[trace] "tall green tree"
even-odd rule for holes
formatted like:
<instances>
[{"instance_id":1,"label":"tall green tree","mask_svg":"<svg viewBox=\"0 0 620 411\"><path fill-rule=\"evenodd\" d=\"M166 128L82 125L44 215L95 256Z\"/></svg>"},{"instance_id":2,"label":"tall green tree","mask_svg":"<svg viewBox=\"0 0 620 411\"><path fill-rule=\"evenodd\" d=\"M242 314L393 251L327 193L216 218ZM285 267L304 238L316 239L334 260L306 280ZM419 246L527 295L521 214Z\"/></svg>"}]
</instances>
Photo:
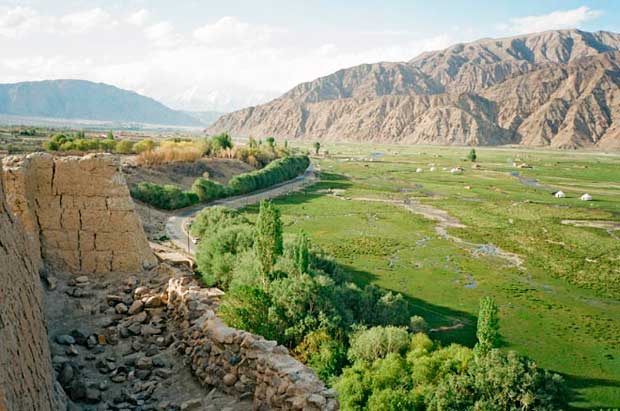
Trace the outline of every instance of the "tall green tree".
<instances>
[{"instance_id":1,"label":"tall green tree","mask_svg":"<svg viewBox=\"0 0 620 411\"><path fill-rule=\"evenodd\" d=\"M309 240L308 236L305 232L301 232L297 237L297 241L294 249L295 253L294 257L297 268L300 273L307 273L309 265Z\"/></svg>"},{"instance_id":2,"label":"tall green tree","mask_svg":"<svg viewBox=\"0 0 620 411\"><path fill-rule=\"evenodd\" d=\"M476 150L472 148L469 153L467 158L472 162L476 162L477 158Z\"/></svg>"},{"instance_id":3,"label":"tall green tree","mask_svg":"<svg viewBox=\"0 0 620 411\"><path fill-rule=\"evenodd\" d=\"M273 137L267 137L265 141L270 148L270 149L274 149L275 147L275 138Z\"/></svg>"},{"instance_id":4,"label":"tall green tree","mask_svg":"<svg viewBox=\"0 0 620 411\"><path fill-rule=\"evenodd\" d=\"M498 308L493 297L482 297L480 303L477 327L477 336L478 342L476 348L477 352L481 354L486 354L493 348L497 347L500 341L499 326Z\"/></svg>"},{"instance_id":5,"label":"tall green tree","mask_svg":"<svg viewBox=\"0 0 620 411\"><path fill-rule=\"evenodd\" d=\"M321 146L320 142L316 141L314 144L315 154L318 155L319 153L319 149L320 151Z\"/></svg>"},{"instance_id":6,"label":"tall green tree","mask_svg":"<svg viewBox=\"0 0 620 411\"><path fill-rule=\"evenodd\" d=\"M278 256L282 255L283 249L282 226L279 210L270 202L262 200L260 204L260 208L256 225L255 253L258 260L260 269L262 276L263 285L266 289L267 284L267 280L272 271L277 260Z\"/></svg>"}]
</instances>

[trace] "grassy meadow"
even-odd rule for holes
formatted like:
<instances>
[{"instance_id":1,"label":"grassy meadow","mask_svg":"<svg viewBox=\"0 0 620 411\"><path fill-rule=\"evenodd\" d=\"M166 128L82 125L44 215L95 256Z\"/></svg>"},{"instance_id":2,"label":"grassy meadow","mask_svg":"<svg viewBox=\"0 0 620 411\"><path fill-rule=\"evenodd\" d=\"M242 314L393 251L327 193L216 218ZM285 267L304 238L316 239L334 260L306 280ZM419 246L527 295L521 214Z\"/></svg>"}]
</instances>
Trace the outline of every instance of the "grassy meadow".
<instances>
[{"instance_id":1,"label":"grassy meadow","mask_svg":"<svg viewBox=\"0 0 620 411\"><path fill-rule=\"evenodd\" d=\"M305 230L317 244L335 256L359 284L372 283L404 294L415 308L414 314L422 315L436 331L430 335L446 343L454 341L473 346L479 297L493 295L500 306L501 328L504 346L535 359L542 366L562 374L573 390L573 408L578 409L620 407L620 230L613 230L620 222L620 154L513 149L477 149L479 169L466 159L469 148L350 145L326 146L330 154L313 160L321 171L321 182L303 191L275 200L281 210L286 232L293 233ZM433 219L422 215L429 210L444 210L452 224ZM565 192L567 198L557 199L551 193L558 190ZM594 201L582 201L578 198L587 191ZM452 174L450 168L463 166L464 172ZM603 228L587 227L593 222L581 220L596 220ZM251 218L258 207L249 207L246 211ZM517 168L514 164L526 163L533 168ZM566 220L580 220L579 227Z\"/></svg>"}]
</instances>

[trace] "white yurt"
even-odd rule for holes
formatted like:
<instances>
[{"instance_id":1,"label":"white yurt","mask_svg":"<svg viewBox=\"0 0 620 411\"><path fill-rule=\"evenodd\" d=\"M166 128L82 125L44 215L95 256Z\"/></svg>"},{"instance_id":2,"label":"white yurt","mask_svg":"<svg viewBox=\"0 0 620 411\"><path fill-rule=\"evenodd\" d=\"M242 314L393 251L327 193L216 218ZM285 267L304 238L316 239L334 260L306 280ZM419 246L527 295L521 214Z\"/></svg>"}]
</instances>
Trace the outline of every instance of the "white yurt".
<instances>
[{"instance_id":1,"label":"white yurt","mask_svg":"<svg viewBox=\"0 0 620 411\"><path fill-rule=\"evenodd\" d=\"M455 167L451 169L451 173L453 174L460 173L464 170L460 167Z\"/></svg>"},{"instance_id":2,"label":"white yurt","mask_svg":"<svg viewBox=\"0 0 620 411\"><path fill-rule=\"evenodd\" d=\"M422 168L417 168L416 171L416 173L420 173L424 171L423 170Z\"/></svg>"},{"instance_id":3,"label":"white yurt","mask_svg":"<svg viewBox=\"0 0 620 411\"><path fill-rule=\"evenodd\" d=\"M436 167L431 167L430 170L432 172L436 171Z\"/></svg>"},{"instance_id":4,"label":"white yurt","mask_svg":"<svg viewBox=\"0 0 620 411\"><path fill-rule=\"evenodd\" d=\"M555 199L556 198L565 198L566 196L564 192L563 191L559 191L554 194Z\"/></svg>"},{"instance_id":5,"label":"white yurt","mask_svg":"<svg viewBox=\"0 0 620 411\"><path fill-rule=\"evenodd\" d=\"M586 201L591 201L593 200L592 196L587 193L583 194L580 198L581 200Z\"/></svg>"}]
</instances>

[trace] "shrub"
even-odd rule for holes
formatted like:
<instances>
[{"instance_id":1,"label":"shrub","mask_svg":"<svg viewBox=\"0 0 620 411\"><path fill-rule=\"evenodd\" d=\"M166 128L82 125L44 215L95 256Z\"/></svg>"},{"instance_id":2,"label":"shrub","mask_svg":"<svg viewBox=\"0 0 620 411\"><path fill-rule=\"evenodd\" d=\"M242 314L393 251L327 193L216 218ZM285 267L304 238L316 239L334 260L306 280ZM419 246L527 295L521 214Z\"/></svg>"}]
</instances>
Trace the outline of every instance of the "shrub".
<instances>
[{"instance_id":1,"label":"shrub","mask_svg":"<svg viewBox=\"0 0 620 411\"><path fill-rule=\"evenodd\" d=\"M190 233L195 237L205 237L208 235L212 235L222 227L250 223L247 219L236 210L230 208L219 206L204 208L193 220L190 229Z\"/></svg>"},{"instance_id":2,"label":"shrub","mask_svg":"<svg viewBox=\"0 0 620 411\"><path fill-rule=\"evenodd\" d=\"M249 331L260 335L270 340L276 338L277 333L269 319L269 315L271 303L269 295L262 288L247 286L240 286L234 288L229 291L218 310L218 314L226 323L232 327Z\"/></svg>"},{"instance_id":3,"label":"shrub","mask_svg":"<svg viewBox=\"0 0 620 411\"><path fill-rule=\"evenodd\" d=\"M218 135L211 137L211 149L212 153L216 154L220 151L225 149L229 149L233 148L232 140L228 133L223 133Z\"/></svg>"},{"instance_id":4,"label":"shrub","mask_svg":"<svg viewBox=\"0 0 620 411\"><path fill-rule=\"evenodd\" d=\"M226 187L217 182L207 179L203 178L199 178L195 180L192 186L192 190L198 197L201 202L208 202L217 199L221 198L226 197L227 193Z\"/></svg>"},{"instance_id":5,"label":"shrub","mask_svg":"<svg viewBox=\"0 0 620 411\"><path fill-rule=\"evenodd\" d=\"M219 285L222 288L227 289L232 279L232 275L235 265L237 253L244 252L252 247L254 239L254 232L253 227L248 224L241 224L239 225L221 225L222 228L206 238L199 243L196 259L197 266L203 278L204 283L209 286Z\"/></svg>"},{"instance_id":6,"label":"shrub","mask_svg":"<svg viewBox=\"0 0 620 411\"><path fill-rule=\"evenodd\" d=\"M122 140L117 143L115 148L115 152L121 154L131 154L133 151L133 146L134 146L133 142L132 142L128 140Z\"/></svg>"},{"instance_id":7,"label":"shrub","mask_svg":"<svg viewBox=\"0 0 620 411\"><path fill-rule=\"evenodd\" d=\"M369 329L364 329L356 332L351 338L350 344L351 344L348 355L352 361L359 361L372 362L379 358L383 358L390 353L405 353L410 343L409 333L403 328L392 326L377 326Z\"/></svg>"},{"instance_id":8,"label":"shrub","mask_svg":"<svg viewBox=\"0 0 620 411\"><path fill-rule=\"evenodd\" d=\"M147 138L139 141L134 145L133 150L136 154L139 154L144 152L153 150L156 147L156 143L152 140Z\"/></svg>"},{"instance_id":9,"label":"shrub","mask_svg":"<svg viewBox=\"0 0 620 411\"><path fill-rule=\"evenodd\" d=\"M409 327L410 331L411 331L415 333L424 333L428 331L428 325L424 319L423 317L419 316L415 315L417 316L413 316L410 318Z\"/></svg>"},{"instance_id":10,"label":"shrub","mask_svg":"<svg viewBox=\"0 0 620 411\"><path fill-rule=\"evenodd\" d=\"M171 210L186 207L198 203L198 197L195 193L187 192L176 186L172 185L160 185L147 182L141 182L131 190L131 195L136 199L161 209Z\"/></svg>"},{"instance_id":11,"label":"shrub","mask_svg":"<svg viewBox=\"0 0 620 411\"><path fill-rule=\"evenodd\" d=\"M193 142L179 141L181 142L166 141L161 143L159 147L151 150L144 151L136 156L136 164L149 167L170 163L179 162L189 162L196 161L202 157L202 149Z\"/></svg>"},{"instance_id":12,"label":"shrub","mask_svg":"<svg viewBox=\"0 0 620 411\"><path fill-rule=\"evenodd\" d=\"M544 411L561 410L566 405L567 393L562 377L540 369L530 360L519 356L513 352L505 354L494 348L488 354L478 357L464 374L448 374L433 390L428 406L429 411L437 411L450 409L467 410L523 410L527 409Z\"/></svg>"}]
</instances>

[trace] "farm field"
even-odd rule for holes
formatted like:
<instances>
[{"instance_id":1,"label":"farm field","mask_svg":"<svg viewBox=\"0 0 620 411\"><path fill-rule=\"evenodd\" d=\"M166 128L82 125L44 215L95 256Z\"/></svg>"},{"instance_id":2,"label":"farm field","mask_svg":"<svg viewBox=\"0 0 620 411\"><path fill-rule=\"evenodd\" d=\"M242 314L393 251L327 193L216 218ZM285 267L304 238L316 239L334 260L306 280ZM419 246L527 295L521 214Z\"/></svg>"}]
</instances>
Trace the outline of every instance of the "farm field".
<instances>
[{"instance_id":1,"label":"farm field","mask_svg":"<svg viewBox=\"0 0 620 411\"><path fill-rule=\"evenodd\" d=\"M445 343L457 342L473 346L479 297L493 295L500 306L501 326L504 347L531 357L544 367L563 374L573 391L572 406L576 409L620 407L620 154L513 149L477 149L478 169L465 159L470 148L458 148L355 145L328 145L330 154L313 159L321 171L321 182L303 191L274 201L281 210L286 233L308 232L314 242L336 257L358 283L372 283L404 294L414 306L414 314L422 315L435 330L431 335ZM551 193L560 190L566 194L566 198L555 198ZM587 192L594 201L581 201L578 197ZM246 211L251 218L258 207L249 207ZM462 166L464 171L453 174L449 169ZM518 164L527 164L533 168L518 168Z\"/></svg>"}]
</instances>

